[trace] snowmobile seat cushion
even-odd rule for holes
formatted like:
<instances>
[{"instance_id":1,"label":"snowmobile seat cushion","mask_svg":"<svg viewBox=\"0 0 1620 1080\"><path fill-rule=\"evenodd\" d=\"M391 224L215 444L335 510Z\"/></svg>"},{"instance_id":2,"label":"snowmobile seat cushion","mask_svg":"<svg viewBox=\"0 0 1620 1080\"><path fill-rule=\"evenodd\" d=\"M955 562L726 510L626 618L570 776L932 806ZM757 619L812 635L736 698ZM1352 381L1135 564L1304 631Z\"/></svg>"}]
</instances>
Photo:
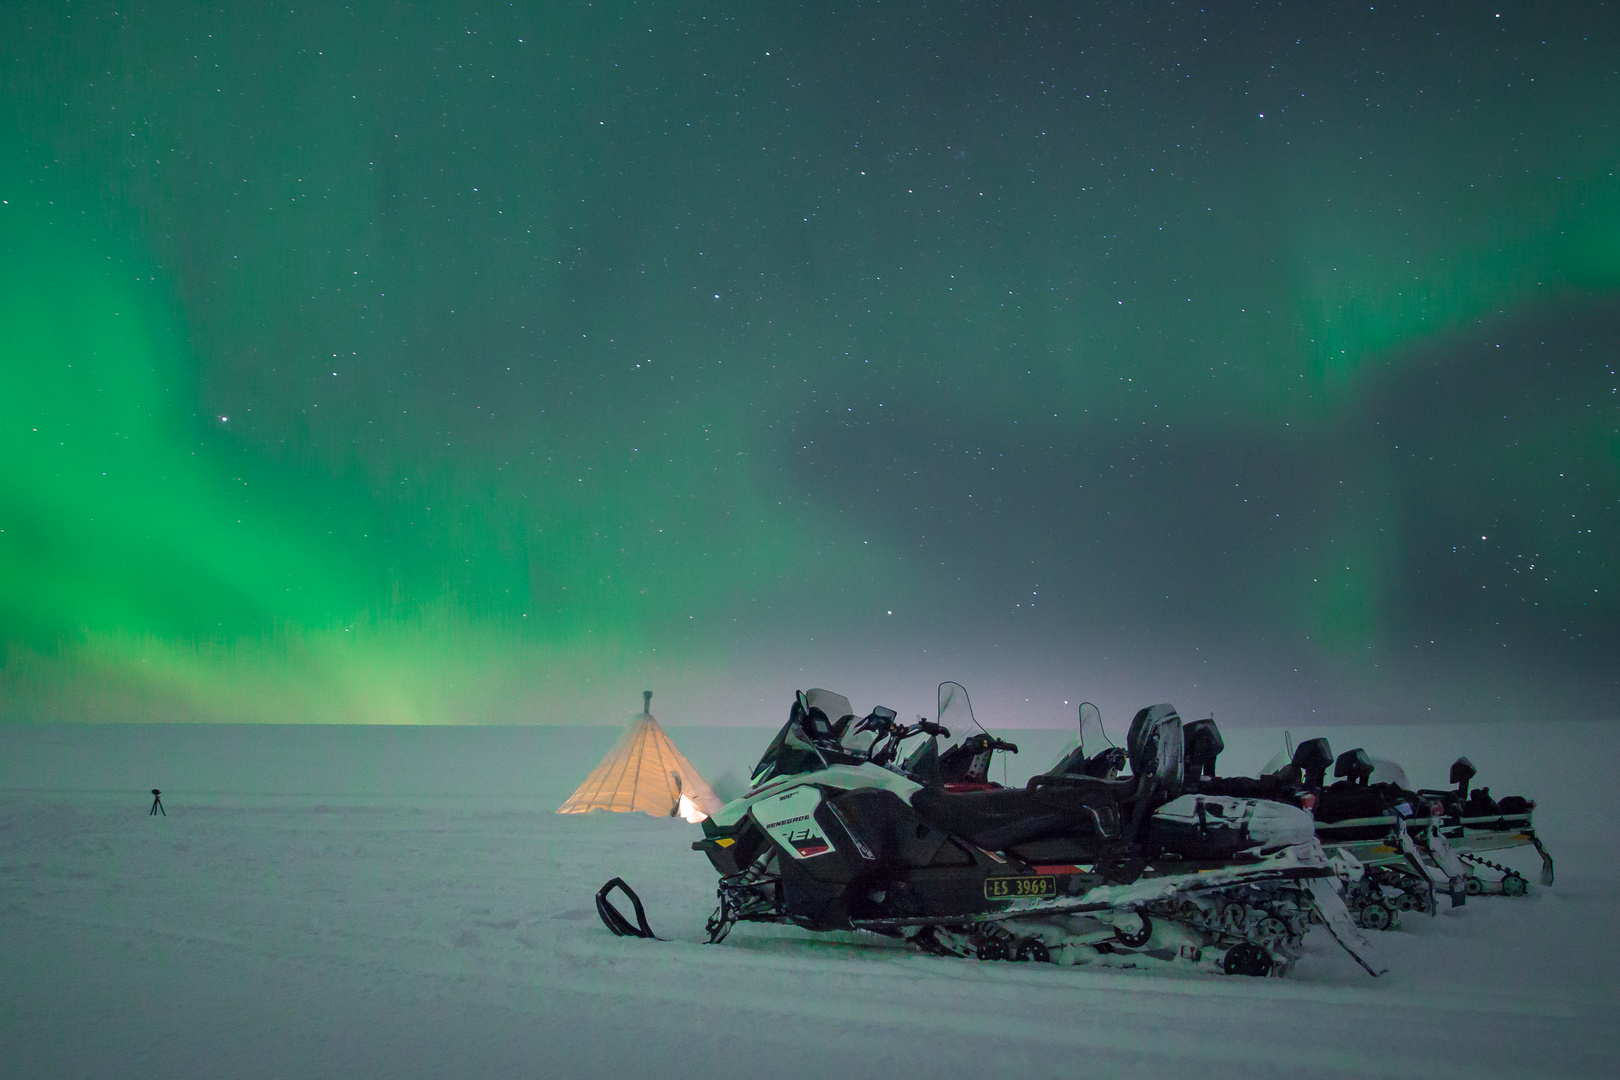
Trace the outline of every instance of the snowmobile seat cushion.
<instances>
[{"instance_id":1,"label":"snowmobile seat cushion","mask_svg":"<svg viewBox=\"0 0 1620 1080\"><path fill-rule=\"evenodd\" d=\"M1319 821L1330 822L1383 816L1390 812L1380 791L1358 785L1350 781L1340 781L1323 790L1315 808L1315 816Z\"/></svg>"},{"instance_id":2,"label":"snowmobile seat cushion","mask_svg":"<svg viewBox=\"0 0 1620 1080\"><path fill-rule=\"evenodd\" d=\"M1298 784L1290 782L1291 778L1275 774L1258 778L1242 777L1227 777L1197 780L1188 785L1200 794L1246 798L1288 801L1292 790Z\"/></svg>"},{"instance_id":3,"label":"snowmobile seat cushion","mask_svg":"<svg viewBox=\"0 0 1620 1080\"><path fill-rule=\"evenodd\" d=\"M1105 782L1098 782L1102 790L1090 791L1069 788L1007 789L953 794L937 788L927 788L912 795L912 806L920 815L949 832L984 848L996 850L1015 844L1071 832L1081 832L1094 829L1087 805L1099 810L1118 806Z\"/></svg>"},{"instance_id":4,"label":"snowmobile seat cushion","mask_svg":"<svg viewBox=\"0 0 1620 1080\"><path fill-rule=\"evenodd\" d=\"M1520 796L1505 796L1499 802L1499 808L1503 814L1520 814L1527 813L1535 808L1536 802Z\"/></svg>"}]
</instances>

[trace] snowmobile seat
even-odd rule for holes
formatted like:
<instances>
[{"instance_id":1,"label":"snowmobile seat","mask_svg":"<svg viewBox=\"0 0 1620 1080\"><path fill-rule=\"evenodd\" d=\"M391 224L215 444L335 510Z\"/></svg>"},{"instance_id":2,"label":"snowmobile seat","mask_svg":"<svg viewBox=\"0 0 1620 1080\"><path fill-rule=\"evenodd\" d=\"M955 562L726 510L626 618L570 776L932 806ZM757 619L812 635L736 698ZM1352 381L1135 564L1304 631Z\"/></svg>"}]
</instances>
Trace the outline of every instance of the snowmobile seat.
<instances>
[{"instance_id":1,"label":"snowmobile seat","mask_svg":"<svg viewBox=\"0 0 1620 1080\"><path fill-rule=\"evenodd\" d=\"M1117 802L1126 802L1135 796L1139 786L1137 778L1130 776L1108 779L1087 774L1071 773L1046 773L1036 775L1027 780L1026 788L1030 790L1050 788L1070 788L1087 793L1092 798Z\"/></svg>"},{"instance_id":2,"label":"snowmobile seat","mask_svg":"<svg viewBox=\"0 0 1620 1080\"><path fill-rule=\"evenodd\" d=\"M951 793L938 788L926 788L911 797L912 807L930 822L983 848L997 850L1021 843L1063 835L1096 835L1100 823L1105 832L1118 831L1119 807L1111 782L1069 777L1061 784L1049 784L1030 788Z\"/></svg>"},{"instance_id":3,"label":"snowmobile seat","mask_svg":"<svg viewBox=\"0 0 1620 1080\"><path fill-rule=\"evenodd\" d=\"M1340 781L1323 790L1315 807L1315 815L1318 821L1335 822L1356 819L1383 817L1392 813L1381 790L1360 785L1350 781Z\"/></svg>"},{"instance_id":4,"label":"snowmobile seat","mask_svg":"<svg viewBox=\"0 0 1620 1080\"><path fill-rule=\"evenodd\" d=\"M1188 783L1188 789L1200 794L1292 802L1293 791L1299 786L1298 776L1289 774L1285 771L1258 777L1222 777L1193 780Z\"/></svg>"},{"instance_id":5,"label":"snowmobile seat","mask_svg":"<svg viewBox=\"0 0 1620 1080\"><path fill-rule=\"evenodd\" d=\"M1534 810L1536 802L1521 796L1507 796L1499 800L1499 809L1503 814L1512 815L1526 814Z\"/></svg>"}]
</instances>

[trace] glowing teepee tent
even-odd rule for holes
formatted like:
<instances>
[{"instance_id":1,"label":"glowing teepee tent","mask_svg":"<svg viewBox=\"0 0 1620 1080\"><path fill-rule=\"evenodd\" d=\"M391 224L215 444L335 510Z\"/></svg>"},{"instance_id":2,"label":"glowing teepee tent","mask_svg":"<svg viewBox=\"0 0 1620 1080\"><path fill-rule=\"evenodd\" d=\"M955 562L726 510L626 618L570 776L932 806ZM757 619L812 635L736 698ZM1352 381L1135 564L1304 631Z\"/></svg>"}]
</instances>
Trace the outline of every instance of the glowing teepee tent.
<instances>
[{"instance_id":1,"label":"glowing teepee tent","mask_svg":"<svg viewBox=\"0 0 1620 1080\"><path fill-rule=\"evenodd\" d=\"M651 691L644 691L644 712L557 812L562 813L586 813L597 809L617 812L640 811L656 816L680 816L691 822L701 821L723 804L689 761L683 756L650 713Z\"/></svg>"}]
</instances>

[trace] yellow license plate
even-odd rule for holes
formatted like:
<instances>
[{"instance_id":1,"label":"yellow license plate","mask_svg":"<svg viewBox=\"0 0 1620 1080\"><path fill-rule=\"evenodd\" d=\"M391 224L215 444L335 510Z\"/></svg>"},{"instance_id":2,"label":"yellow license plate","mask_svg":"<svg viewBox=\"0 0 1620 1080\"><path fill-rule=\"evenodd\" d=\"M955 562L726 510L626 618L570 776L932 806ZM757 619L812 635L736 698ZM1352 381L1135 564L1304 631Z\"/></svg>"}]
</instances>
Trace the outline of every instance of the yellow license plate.
<instances>
[{"instance_id":1,"label":"yellow license plate","mask_svg":"<svg viewBox=\"0 0 1620 1080\"><path fill-rule=\"evenodd\" d=\"M984 896L989 899L1055 897L1057 893L1055 876L1005 876L987 878L984 883Z\"/></svg>"}]
</instances>

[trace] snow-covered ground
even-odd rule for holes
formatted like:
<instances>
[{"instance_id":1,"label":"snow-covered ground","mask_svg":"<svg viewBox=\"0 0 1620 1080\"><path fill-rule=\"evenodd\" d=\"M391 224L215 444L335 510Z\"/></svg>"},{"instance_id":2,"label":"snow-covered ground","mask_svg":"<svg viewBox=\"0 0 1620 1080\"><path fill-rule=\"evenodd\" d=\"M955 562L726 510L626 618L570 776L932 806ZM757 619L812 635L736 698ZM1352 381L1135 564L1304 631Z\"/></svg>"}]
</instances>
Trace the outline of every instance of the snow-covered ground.
<instances>
[{"instance_id":1,"label":"snow-covered ground","mask_svg":"<svg viewBox=\"0 0 1620 1080\"><path fill-rule=\"evenodd\" d=\"M722 946L699 944L713 901L713 871L689 846L697 827L641 815L558 816L552 812L619 734L608 728L0 727L0 1076L8 1078L445 1077L1244 1076L1598 1077L1619 1075L1620 845L1612 775L1620 738L1602 723L1294 731L1404 762L1414 783L1441 787L1451 758L1466 752L1495 794L1528 793L1559 870L1557 884L1522 899L1481 898L1374 938L1393 971L1374 981L1316 929L1311 952L1286 979L1224 978L929 958L884 943L740 926ZM722 791L740 783L771 731L670 728L673 739ZM591 895L614 874L636 886L664 943L614 939L596 920ZM1222 772L1253 771L1280 745L1280 731L1229 731ZM1046 766L1064 737L1058 732L1006 732L1025 749L1008 769L1013 783ZM168 817L148 817L150 787L163 788ZM1539 861L1511 854L1533 883Z\"/></svg>"}]
</instances>

